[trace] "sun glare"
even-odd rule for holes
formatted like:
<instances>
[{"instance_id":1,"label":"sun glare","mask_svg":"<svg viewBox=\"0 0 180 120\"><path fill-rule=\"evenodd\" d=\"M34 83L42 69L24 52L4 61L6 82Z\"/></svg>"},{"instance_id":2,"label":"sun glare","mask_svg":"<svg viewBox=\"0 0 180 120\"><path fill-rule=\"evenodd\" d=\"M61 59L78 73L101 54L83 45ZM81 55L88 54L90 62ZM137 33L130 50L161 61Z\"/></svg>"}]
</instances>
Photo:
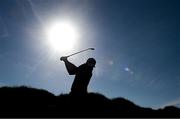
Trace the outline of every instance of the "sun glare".
<instances>
[{"instance_id":1,"label":"sun glare","mask_svg":"<svg viewBox=\"0 0 180 120\"><path fill-rule=\"evenodd\" d=\"M48 31L48 39L50 44L53 48L54 49L57 51L62 51L60 52L70 50L74 47L75 43L77 43L77 40L78 36L77 31L73 25L71 23L67 22L58 22L60 23L55 23L51 26L50 27Z\"/></svg>"}]
</instances>

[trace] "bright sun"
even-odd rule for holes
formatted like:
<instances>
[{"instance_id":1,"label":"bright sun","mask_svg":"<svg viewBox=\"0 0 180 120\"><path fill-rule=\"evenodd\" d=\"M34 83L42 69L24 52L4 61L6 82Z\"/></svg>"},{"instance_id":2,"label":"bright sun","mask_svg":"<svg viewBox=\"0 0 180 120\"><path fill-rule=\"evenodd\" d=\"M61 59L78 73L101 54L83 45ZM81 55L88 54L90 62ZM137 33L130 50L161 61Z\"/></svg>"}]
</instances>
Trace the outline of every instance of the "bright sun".
<instances>
[{"instance_id":1,"label":"bright sun","mask_svg":"<svg viewBox=\"0 0 180 120\"><path fill-rule=\"evenodd\" d=\"M53 48L54 49L58 51L66 51L72 49L77 41L78 37L77 31L73 25L72 23L68 22L61 22L57 23L54 23L49 29L47 35L48 33L48 39L50 44Z\"/></svg>"}]
</instances>

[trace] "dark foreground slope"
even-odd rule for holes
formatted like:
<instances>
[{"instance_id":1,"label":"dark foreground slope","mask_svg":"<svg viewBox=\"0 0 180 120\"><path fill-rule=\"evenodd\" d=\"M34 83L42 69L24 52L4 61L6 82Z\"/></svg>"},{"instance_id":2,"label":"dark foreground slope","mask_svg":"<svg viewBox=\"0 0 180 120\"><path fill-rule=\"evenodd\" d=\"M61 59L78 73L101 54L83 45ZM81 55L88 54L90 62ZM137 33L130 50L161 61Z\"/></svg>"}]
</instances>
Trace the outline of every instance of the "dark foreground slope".
<instances>
[{"instance_id":1,"label":"dark foreground slope","mask_svg":"<svg viewBox=\"0 0 180 120\"><path fill-rule=\"evenodd\" d=\"M11 88L7 87L2 87L4 88L0 88L0 117L3 118L175 118L180 117L180 109L172 106L167 107L163 109L155 110L148 108L142 108L127 100L122 98L109 99L102 95L93 93L90 93L84 96L72 96L67 94L58 96L54 96L54 95L44 90L35 89L31 88L23 87L15 87Z\"/></svg>"}]
</instances>

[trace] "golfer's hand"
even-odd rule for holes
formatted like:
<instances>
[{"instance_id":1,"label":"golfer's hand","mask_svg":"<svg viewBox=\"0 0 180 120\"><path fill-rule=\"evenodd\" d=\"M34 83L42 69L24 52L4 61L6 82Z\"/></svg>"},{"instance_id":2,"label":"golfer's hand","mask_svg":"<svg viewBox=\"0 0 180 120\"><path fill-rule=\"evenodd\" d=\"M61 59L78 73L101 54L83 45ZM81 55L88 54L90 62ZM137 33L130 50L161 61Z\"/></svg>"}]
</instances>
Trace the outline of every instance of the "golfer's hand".
<instances>
[{"instance_id":1,"label":"golfer's hand","mask_svg":"<svg viewBox=\"0 0 180 120\"><path fill-rule=\"evenodd\" d=\"M67 57L65 56L63 56L59 59L62 61L67 61Z\"/></svg>"}]
</instances>

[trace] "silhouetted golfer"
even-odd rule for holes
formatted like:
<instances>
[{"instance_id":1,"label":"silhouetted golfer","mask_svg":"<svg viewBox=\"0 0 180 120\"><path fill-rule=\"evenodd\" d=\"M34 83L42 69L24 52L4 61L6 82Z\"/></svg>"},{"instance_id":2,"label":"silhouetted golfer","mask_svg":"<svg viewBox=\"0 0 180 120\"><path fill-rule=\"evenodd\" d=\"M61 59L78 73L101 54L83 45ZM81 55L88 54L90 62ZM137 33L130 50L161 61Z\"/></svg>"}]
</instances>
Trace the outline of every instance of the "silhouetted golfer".
<instances>
[{"instance_id":1,"label":"silhouetted golfer","mask_svg":"<svg viewBox=\"0 0 180 120\"><path fill-rule=\"evenodd\" d=\"M74 81L72 85L70 94L80 95L88 93L87 92L87 87L92 76L92 71L95 66L96 62L97 61L93 58L89 58L86 63L83 64L78 67L77 67L73 64L67 60L67 57L61 57L60 60L64 61L66 68L70 76L71 75L75 75L75 77Z\"/></svg>"}]
</instances>

